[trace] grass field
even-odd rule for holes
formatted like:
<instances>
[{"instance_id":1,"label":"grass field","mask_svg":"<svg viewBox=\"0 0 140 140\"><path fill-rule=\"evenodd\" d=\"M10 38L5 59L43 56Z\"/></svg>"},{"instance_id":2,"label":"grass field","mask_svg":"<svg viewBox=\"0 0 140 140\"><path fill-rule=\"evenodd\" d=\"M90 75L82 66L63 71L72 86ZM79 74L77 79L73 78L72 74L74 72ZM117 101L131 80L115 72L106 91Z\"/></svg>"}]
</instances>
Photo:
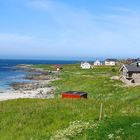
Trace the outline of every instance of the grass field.
<instances>
[{"instance_id":1,"label":"grass field","mask_svg":"<svg viewBox=\"0 0 140 140\"><path fill-rule=\"evenodd\" d=\"M62 70L60 74L60 79L49 84L57 88L55 94L55 99L22 99L6 101L0 102L0 140L64 140L109 140L107 139L116 140L140 140L140 86L134 87L124 87L123 83L117 80L111 80L110 77L115 75L119 75L119 67L107 67L103 66L88 70L81 70L78 64L73 65L64 65ZM70 99L61 99L60 93L63 91L67 91L72 90L84 91L88 93L88 99L78 99L74 100ZM50 65L38 65L37 67L43 68L46 70L50 70L54 67ZM101 102L103 106L103 112L101 121L99 121L99 116L100 108Z\"/></svg>"}]
</instances>

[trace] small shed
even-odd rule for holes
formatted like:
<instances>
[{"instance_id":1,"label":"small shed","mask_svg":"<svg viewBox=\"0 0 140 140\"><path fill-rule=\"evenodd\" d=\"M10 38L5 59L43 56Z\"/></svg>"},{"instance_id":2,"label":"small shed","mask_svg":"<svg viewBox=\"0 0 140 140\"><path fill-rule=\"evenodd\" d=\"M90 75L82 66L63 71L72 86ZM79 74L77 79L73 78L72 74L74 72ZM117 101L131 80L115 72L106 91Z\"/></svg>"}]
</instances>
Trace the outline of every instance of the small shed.
<instances>
[{"instance_id":1,"label":"small shed","mask_svg":"<svg viewBox=\"0 0 140 140\"><path fill-rule=\"evenodd\" d=\"M72 91L68 91L66 92L62 92L62 98L87 98L87 93L86 92Z\"/></svg>"},{"instance_id":2,"label":"small shed","mask_svg":"<svg viewBox=\"0 0 140 140\"><path fill-rule=\"evenodd\" d=\"M54 65L54 69L57 71L59 71L64 68L61 67L61 65Z\"/></svg>"}]
</instances>

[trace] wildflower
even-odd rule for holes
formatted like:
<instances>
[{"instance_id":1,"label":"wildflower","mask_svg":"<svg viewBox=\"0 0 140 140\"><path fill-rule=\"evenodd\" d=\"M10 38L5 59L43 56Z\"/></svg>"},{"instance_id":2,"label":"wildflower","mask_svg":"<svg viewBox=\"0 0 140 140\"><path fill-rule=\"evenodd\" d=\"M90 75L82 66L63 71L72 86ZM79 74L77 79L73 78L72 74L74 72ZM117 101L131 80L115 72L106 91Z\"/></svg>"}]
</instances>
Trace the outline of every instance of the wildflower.
<instances>
[{"instance_id":1,"label":"wildflower","mask_svg":"<svg viewBox=\"0 0 140 140\"><path fill-rule=\"evenodd\" d=\"M121 139L121 136L116 136L116 139Z\"/></svg>"},{"instance_id":2,"label":"wildflower","mask_svg":"<svg viewBox=\"0 0 140 140\"><path fill-rule=\"evenodd\" d=\"M114 134L109 134L108 137L109 139L113 139L114 138Z\"/></svg>"},{"instance_id":3,"label":"wildflower","mask_svg":"<svg viewBox=\"0 0 140 140\"><path fill-rule=\"evenodd\" d=\"M92 121L87 122L81 121L73 121L75 122L70 122L69 126L66 128L62 130L57 131L55 135L50 138L50 140L68 140L71 138L77 137L76 136L81 134L84 130L95 128L97 128L98 124L97 124Z\"/></svg>"},{"instance_id":4,"label":"wildflower","mask_svg":"<svg viewBox=\"0 0 140 140\"><path fill-rule=\"evenodd\" d=\"M122 134L123 132L122 133L123 129L121 128L116 131L114 132L117 134Z\"/></svg>"},{"instance_id":5,"label":"wildflower","mask_svg":"<svg viewBox=\"0 0 140 140\"><path fill-rule=\"evenodd\" d=\"M136 123L138 122L134 123L130 126L135 127L139 125L140 125L140 123Z\"/></svg>"}]
</instances>

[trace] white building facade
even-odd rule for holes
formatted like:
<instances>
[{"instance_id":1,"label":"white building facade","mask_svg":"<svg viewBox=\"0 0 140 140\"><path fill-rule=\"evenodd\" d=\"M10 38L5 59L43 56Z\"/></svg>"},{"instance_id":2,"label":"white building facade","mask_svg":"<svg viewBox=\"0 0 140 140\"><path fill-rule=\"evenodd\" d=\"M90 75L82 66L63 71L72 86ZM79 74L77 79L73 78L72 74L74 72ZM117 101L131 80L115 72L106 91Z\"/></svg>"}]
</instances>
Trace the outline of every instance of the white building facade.
<instances>
[{"instance_id":1,"label":"white building facade","mask_svg":"<svg viewBox=\"0 0 140 140\"><path fill-rule=\"evenodd\" d=\"M94 63L95 66L99 66L103 64L98 60L97 59Z\"/></svg>"},{"instance_id":2,"label":"white building facade","mask_svg":"<svg viewBox=\"0 0 140 140\"><path fill-rule=\"evenodd\" d=\"M105 61L105 65L108 66L115 66L116 64L116 59L108 59L106 60Z\"/></svg>"},{"instance_id":3,"label":"white building facade","mask_svg":"<svg viewBox=\"0 0 140 140\"><path fill-rule=\"evenodd\" d=\"M84 69L90 69L91 67L90 63L86 62L82 62L81 64L81 68Z\"/></svg>"}]
</instances>

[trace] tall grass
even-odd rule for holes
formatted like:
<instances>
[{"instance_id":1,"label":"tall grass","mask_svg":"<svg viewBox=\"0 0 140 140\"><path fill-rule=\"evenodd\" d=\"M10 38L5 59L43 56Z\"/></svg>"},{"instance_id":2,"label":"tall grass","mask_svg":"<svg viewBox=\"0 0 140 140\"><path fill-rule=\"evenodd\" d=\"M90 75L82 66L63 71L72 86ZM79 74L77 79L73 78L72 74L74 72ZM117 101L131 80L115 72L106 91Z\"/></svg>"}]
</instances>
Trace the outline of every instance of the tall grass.
<instances>
[{"instance_id":1,"label":"tall grass","mask_svg":"<svg viewBox=\"0 0 140 140\"><path fill-rule=\"evenodd\" d=\"M96 67L90 70L81 70L78 64L73 65L64 65L60 75L60 80L52 82L51 85L57 87L56 94L55 92L56 98L54 99L22 99L5 101L0 103L0 140L43 140L47 139L54 138L57 132L63 133L67 130L78 128L83 126L83 129L73 137L68 134L67 139L80 140L91 140L95 139L100 140L117 139L124 140L122 139L133 140L139 140L140 136L140 87L124 87L123 83L117 80L111 80L110 77L114 75L119 75L119 67ZM84 91L88 93L88 99L80 99L76 100L72 99L61 99L61 92L71 90L72 90ZM83 125L91 121L97 123L98 127L94 128L90 126L88 130ZM101 102L103 105L102 120L99 122L100 106ZM53 66L49 65L36 66L46 69L46 70L51 69L53 70ZM76 122L80 120L81 124L75 124L75 127L71 126L71 123Z\"/></svg>"}]
</instances>

